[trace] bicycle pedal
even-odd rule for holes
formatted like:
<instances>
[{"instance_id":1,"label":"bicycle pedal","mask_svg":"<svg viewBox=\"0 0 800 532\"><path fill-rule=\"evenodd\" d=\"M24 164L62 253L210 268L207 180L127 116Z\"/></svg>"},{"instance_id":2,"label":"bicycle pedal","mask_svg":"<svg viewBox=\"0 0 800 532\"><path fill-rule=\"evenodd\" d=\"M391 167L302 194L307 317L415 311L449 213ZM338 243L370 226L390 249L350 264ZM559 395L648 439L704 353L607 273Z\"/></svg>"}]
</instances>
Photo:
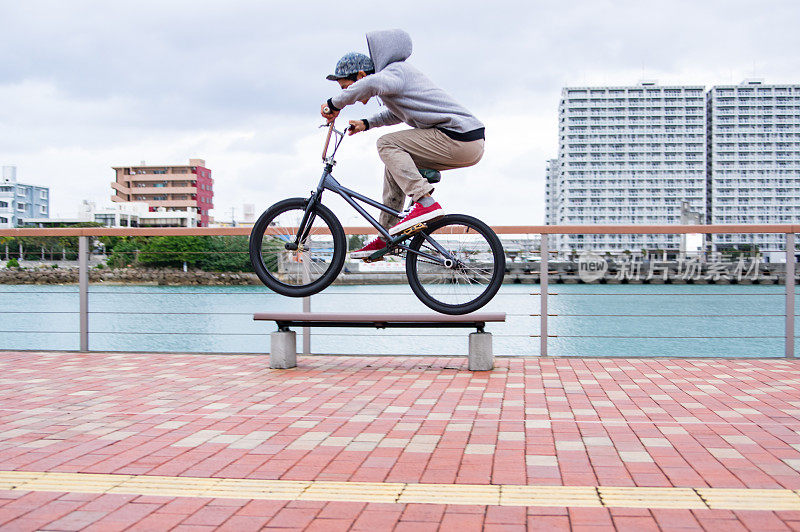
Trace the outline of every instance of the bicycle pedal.
<instances>
[{"instance_id":1,"label":"bicycle pedal","mask_svg":"<svg viewBox=\"0 0 800 532\"><path fill-rule=\"evenodd\" d=\"M401 232L402 235L409 236L415 233L427 228L427 225L423 223L420 223Z\"/></svg>"}]
</instances>

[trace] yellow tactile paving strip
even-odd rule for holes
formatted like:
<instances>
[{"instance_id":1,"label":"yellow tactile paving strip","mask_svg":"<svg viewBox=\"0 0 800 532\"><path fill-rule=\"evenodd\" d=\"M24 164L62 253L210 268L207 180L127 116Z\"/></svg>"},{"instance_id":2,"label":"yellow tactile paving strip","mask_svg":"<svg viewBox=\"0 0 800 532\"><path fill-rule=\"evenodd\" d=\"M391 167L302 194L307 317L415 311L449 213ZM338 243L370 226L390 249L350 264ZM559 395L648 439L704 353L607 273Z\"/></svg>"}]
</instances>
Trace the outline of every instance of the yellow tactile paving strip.
<instances>
[{"instance_id":1,"label":"yellow tactile paving strip","mask_svg":"<svg viewBox=\"0 0 800 532\"><path fill-rule=\"evenodd\" d=\"M0 490L68 492L249 499L410 503L555 507L609 507L648 508L800 511L800 490L770 489L680 488L505 485L384 483L232 479L42 472L0 471Z\"/></svg>"}]
</instances>

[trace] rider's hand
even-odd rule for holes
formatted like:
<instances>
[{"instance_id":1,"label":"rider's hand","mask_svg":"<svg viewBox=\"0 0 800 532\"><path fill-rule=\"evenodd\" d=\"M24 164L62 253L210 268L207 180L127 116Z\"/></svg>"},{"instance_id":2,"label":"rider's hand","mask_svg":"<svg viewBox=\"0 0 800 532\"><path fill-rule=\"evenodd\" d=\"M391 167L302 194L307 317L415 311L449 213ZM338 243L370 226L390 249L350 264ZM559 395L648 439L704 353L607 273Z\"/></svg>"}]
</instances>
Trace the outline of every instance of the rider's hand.
<instances>
[{"instance_id":1,"label":"rider's hand","mask_svg":"<svg viewBox=\"0 0 800 532\"><path fill-rule=\"evenodd\" d=\"M326 119L329 124L334 121L337 116L338 116L340 111L332 111L328 106L327 102L322 104L320 109L322 117Z\"/></svg>"},{"instance_id":2,"label":"rider's hand","mask_svg":"<svg viewBox=\"0 0 800 532\"><path fill-rule=\"evenodd\" d=\"M366 130L366 125L363 120L349 120L350 127L348 133L349 135L353 135L357 133L362 132Z\"/></svg>"}]
</instances>

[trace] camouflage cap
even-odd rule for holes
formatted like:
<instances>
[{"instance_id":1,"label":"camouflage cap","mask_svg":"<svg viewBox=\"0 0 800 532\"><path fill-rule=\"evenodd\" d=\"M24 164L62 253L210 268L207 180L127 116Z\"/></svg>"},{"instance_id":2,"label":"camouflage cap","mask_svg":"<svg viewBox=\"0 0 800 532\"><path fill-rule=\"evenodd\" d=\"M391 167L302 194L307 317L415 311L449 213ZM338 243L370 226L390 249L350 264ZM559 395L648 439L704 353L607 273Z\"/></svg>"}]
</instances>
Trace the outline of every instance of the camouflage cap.
<instances>
[{"instance_id":1,"label":"camouflage cap","mask_svg":"<svg viewBox=\"0 0 800 532\"><path fill-rule=\"evenodd\" d=\"M335 73L327 76L326 79L335 81L352 75L362 71L374 71L375 67L371 59L366 55L355 52L350 52L342 57L337 63L335 69Z\"/></svg>"}]
</instances>

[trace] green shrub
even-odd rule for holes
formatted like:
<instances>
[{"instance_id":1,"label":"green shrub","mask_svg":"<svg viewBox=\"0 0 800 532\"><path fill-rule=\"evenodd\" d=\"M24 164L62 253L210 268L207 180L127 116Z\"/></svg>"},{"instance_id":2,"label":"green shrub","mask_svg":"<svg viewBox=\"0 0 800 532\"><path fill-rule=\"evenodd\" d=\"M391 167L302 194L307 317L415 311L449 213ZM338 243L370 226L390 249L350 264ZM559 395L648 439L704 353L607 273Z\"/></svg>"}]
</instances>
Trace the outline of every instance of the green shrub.
<instances>
[{"instance_id":1,"label":"green shrub","mask_svg":"<svg viewBox=\"0 0 800 532\"><path fill-rule=\"evenodd\" d=\"M365 235L350 235L347 240L348 244L348 250L350 251L357 250L361 248L365 245L367 238Z\"/></svg>"},{"instance_id":2,"label":"green shrub","mask_svg":"<svg viewBox=\"0 0 800 532\"><path fill-rule=\"evenodd\" d=\"M20 266L18 261L16 258L12 258L7 262L6 267L7 268L19 268Z\"/></svg>"},{"instance_id":3,"label":"green shrub","mask_svg":"<svg viewBox=\"0 0 800 532\"><path fill-rule=\"evenodd\" d=\"M106 244L106 248L111 250L111 255L108 260L109 267L114 268L123 268L129 265L133 265L136 261L136 251L145 246L146 239L141 237L122 237L111 244Z\"/></svg>"},{"instance_id":4,"label":"green shrub","mask_svg":"<svg viewBox=\"0 0 800 532\"><path fill-rule=\"evenodd\" d=\"M252 271L248 250L248 236L166 236L162 237L127 237L108 242L107 249L111 254L107 262L109 267L118 268L133 265L160 267L182 268L184 263L190 268L195 268L207 271Z\"/></svg>"}]
</instances>

